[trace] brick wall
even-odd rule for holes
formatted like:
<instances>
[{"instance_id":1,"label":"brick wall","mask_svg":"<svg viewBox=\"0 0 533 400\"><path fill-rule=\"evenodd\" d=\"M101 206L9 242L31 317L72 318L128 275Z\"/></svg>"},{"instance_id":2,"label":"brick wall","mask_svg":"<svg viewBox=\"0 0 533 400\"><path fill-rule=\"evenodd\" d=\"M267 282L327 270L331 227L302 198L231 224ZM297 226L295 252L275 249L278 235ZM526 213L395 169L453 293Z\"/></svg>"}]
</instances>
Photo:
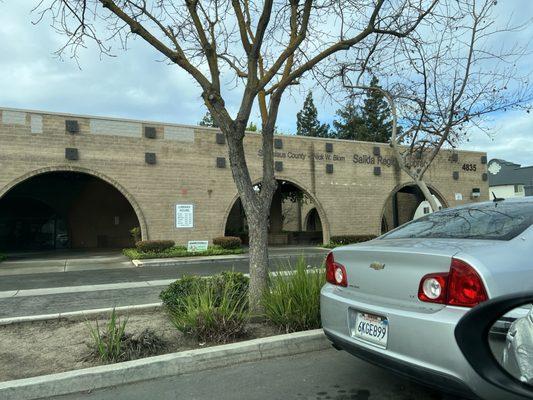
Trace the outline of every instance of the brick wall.
<instances>
[{"instance_id":1,"label":"brick wall","mask_svg":"<svg viewBox=\"0 0 533 400\"><path fill-rule=\"evenodd\" d=\"M62 170L87 172L111 183L126 196L139 217L144 238L157 239L173 239L180 244L190 240L211 239L224 233L225 221L237 194L230 170L226 145L217 143L215 129L141 121L131 121L20 110L0 109L0 198L15 184L40 172ZM282 171L276 173L277 178L291 182L308 192L316 204L321 218L325 241L332 235L356 233L378 234L381 229L381 217L389 194L395 189L408 182L408 178L390 163L392 156L390 147L385 144L280 136L282 148L276 150L276 161L283 162ZM441 196L449 206L468 202L473 188L481 188L481 196L478 201L488 199L488 184L481 178L487 167L480 161L485 153L460 151L457 163L451 161L450 152L443 151L426 175L426 180ZM245 137L247 160L253 180L259 182L261 174L261 135L250 134ZM175 204L194 204L194 228L176 228L175 223ZM65 120L77 120L80 132L72 134L66 131ZM76 148L80 159L71 161L65 158L65 148ZM144 127L155 127L156 139L144 137ZM145 162L145 153L156 153L156 164L150 164ZM476 164L476 171L462 171L462 164ZM217 168L217 157L226 159L226 168ZM326 142L333 143L333 152L326 152ZM454 171L459 172L459 180L451 178ZM327 164L333 164L332 174L327 172ZM373 156L375 147L379 148L380 156ZM375 175L375 167L381 167L380 175ZM462 195L463 200L454 200L457 193Z\"/></svg>"}]
</instances>

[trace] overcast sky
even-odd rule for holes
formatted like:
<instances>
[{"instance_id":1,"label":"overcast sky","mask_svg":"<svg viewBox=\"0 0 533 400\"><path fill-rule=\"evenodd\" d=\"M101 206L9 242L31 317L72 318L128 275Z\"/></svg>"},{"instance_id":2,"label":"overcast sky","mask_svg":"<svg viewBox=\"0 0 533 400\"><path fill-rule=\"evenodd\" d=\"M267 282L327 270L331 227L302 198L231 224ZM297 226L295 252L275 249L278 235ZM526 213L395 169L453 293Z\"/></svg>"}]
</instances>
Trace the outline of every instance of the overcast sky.
<instances>
[{"instance_id":1,"label":"overcast sky","mask_svg":"<svg viewBox=\"0 0 533 400\"><path fill-rule=\"evenodd\" d=\"M79 67L72 59L60 60L52 53L60 47L64 39L44 23L37 25L30 23L36 18L29 12L36 1L22 0L0 0L0 106L62 112L131 118L190 124L196 124L205 112L198 87L186 73L161 61L161 57L140 40L132 41L127 52L117 51L117 58L101 57L95 49L90 48L80 53ZM525 165L533 165L533 113L512 111L492 117L493 134L491 138L479 131L472 131L468 142L463 144L460 148L487 151L489 158L502 158ZM296 112L301 108L305 94L296 92L284 99L278 121L279 130L285 132L295 133ZM515 13L533 16L533 0L501 0L498 5L501 9L501 15ZM322 121L332 123L337 105L318 95L315 101L319 110L319 117ZM231 109L236 107L237 99L226 99ZM533 25L523 33L533 38ZM533 57L529 61L525 65L533 66ZM253 115L252 120L259 121L258 115Z\"/></svg>"}]
</instances>

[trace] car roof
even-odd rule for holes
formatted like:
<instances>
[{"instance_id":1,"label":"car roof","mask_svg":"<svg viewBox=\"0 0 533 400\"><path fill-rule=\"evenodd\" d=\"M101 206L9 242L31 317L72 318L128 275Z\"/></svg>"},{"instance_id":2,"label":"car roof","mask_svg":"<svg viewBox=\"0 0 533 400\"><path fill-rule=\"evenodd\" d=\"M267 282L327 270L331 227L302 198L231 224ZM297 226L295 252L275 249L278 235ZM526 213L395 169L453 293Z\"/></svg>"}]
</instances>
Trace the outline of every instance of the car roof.
<instances>
[{"instance_id":1,"label":"car roof","mask_svg":"<svg viewBox=\"0 0 533 400\"><path fill-rule=\"evenodd\" d=\"M533 196L528 196L526 197L519 197L504 199L497 202L500 204L511 204L515 205L522 204L529 204L533 203ZM485 201L483 202L477 202L469 203L453 207L453 209L458 209L474 207L495 205L495 201Z\"/></svg>"}]
</instances>

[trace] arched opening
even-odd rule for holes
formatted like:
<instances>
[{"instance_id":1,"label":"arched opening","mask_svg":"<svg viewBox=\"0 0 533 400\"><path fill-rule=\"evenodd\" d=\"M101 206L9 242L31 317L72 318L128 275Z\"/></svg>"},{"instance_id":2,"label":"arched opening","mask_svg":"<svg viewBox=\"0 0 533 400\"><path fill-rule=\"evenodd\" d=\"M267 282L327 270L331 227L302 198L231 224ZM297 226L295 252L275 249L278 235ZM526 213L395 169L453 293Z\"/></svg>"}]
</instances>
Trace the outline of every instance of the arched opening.
<instances>
[{"instance_id":1,"label":"arched opening","mask_svg":"<svg viewBox=\"0 0 533 400\"><path fill-rule=\"evenodd\" d=\"M70 171L52 171L32 176L12 187L0 200L0 249L8 251L103 248L120 248L130 246L133 241L130 230L141 225L131 204L119 190L104 180L86 173Z\"/></svg>"},{"instance_id":2,"label":"arched opening","mask_svg":"<svg viewBox=\"0 0 533 400\"><path fill-rule=\"evenodd\" d=\"M381 222L381 234L385 233L407 222L433 212L428 202L418 186L413 184L407 184L393 191L389 196L383 210ZM428 188L434 197L440 209L446 206L446 203L442 196L434 189L430 187Z\"/></svg>"},{"instance_id":3,"label":"arched opening","mask_svg":"<svg viewBox=\"0 0 533 400\"><path fill-rule=\"evenodd\" d=\"M321 219L314 200L310 194L295 184L286 180L278 179L278 188L274 194L270 210L269 225L269 245L313 245L323 243L324 237ZM228 215L225 226L225 235L241 237L244 243L248 243L248 227L243 207L239 198L236 199ZM260 183L255 188L260 191Z\"/></svg>"}]
</instances>

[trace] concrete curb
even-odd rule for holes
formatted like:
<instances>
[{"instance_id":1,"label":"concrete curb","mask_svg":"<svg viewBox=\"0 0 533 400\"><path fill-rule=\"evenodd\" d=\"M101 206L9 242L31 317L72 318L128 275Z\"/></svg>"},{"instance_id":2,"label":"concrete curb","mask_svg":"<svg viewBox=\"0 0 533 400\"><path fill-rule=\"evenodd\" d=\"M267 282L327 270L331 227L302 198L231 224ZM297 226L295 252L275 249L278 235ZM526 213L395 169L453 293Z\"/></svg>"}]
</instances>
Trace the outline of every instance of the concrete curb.
<instances>
[{"instance_id":1,"label":"concrete curb","mask_svg":"<svg viewBox=\"0 0 533 400\"><path fill-rule=\"evenodd\" d=\"M128 384L153 379L184 374L210 369L225 367L241 363L257 361L277 357L286 356L321 350L329 348L330 344L322 330L314 330L257 339L236 343L158 356L111 365L107 365L55 374L4 382L0 384L0 397L12 400L31 400L83 392L88 392L107 387Z\"/></svg>"},{"instance_id":2,"label":"concrete curb","mask_svg":"<svg viewBox=\"0 0 533 400\"><path fill-rule=\"evenodd\" d=\"M84 310L60 313L36 315L6 318L0 319L0 326L13 324L61 319L78 320L96 316L103 314L108 314L113 310L113 306L109 308L105 308ZM122 314L130 312L154 310L158 309L162 307L162 303L154 303L116 307L114 308L118 313Z\"/></svg>"}]
</instances>

